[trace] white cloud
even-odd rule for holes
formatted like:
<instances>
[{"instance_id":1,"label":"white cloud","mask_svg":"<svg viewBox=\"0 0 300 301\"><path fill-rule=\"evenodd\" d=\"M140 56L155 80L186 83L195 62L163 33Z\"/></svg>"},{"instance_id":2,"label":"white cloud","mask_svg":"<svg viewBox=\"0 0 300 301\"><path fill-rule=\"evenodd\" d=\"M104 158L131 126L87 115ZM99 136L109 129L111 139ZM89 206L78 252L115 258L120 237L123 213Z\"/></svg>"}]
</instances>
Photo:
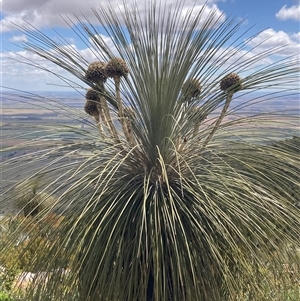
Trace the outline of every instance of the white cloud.
<instances>
[{"instance_id":1,"label":"white cloud","mask_svg":"<svg viewBox=\"0 0 300 301\"><path fill-rule=\"evenodd\" d=\"M106 45L107 49L109 49L114 55L118 56L118 52L115 46L114 42L112 38L105 35L100 34L98 35L94 35L93 38L89 37L89 43L94 46L95 46L96 50L98 48L97 43ZM85 51L91 51L90 49L86 49ZM99 58L100 60L102 59L100 58Z\"/></svg>"},{"instance_id":2,"label":"white cloud","mask_svg":"<svg viewBox=\"0 0 300 301\"><path fill-rule=\"evenodd\" d=\"M7 52L1 55L0 58L2 61L2 72L3 86L17 88L21 90L38 90L42 91L51 90L59 90L59 86L65 83L58 78L53 74L58 74L71 80L76 82L85 87L85 84L81 82L58 66L39 56L38 55L26 50L22 50L15 52ZM245 50L238 50L232 47L227 48L222 48L217 51L211 59L211 64L216 59L216 63L220 59L224 63L221 68L239 69L243 62L253 59L255 55L253 52ZM61 47L69 53L76 52L88 63L95 61L99 59L91 49L92 48L78 49L75 44L72 44ZM266 58L256 61L246 69L263 65L271 63L270 59ZM108 46L110 46L113 52L116 53L113 49L113 43L109 36L101 36ZM21 63L26 62L30 64L42 66L49 71L39 69L31 65ZM59 58L59 55L55 53L55 57ZM55 50L51 50L53 55Z\"/></svg>"},{"instance_id":3,"label":"white cloud","mask_svg":"<svg viewBox=\"0 0 300 301\"><path fill-rule=\"evenodd\" d=\"M49 12L43 13L36 9L32 11L28 10L21 11L17 13L14 13L6 15L4 17L0 22L0 30L3 32L7 32L14 31L18 30L18 27L24 27L22 26L28 27L28 24L30 24L36 28L39 29L50 26L60 26L65 27L67 26L57 12L54 16Z\"/></svg>"},{"instance_id":4,"label":"white cloud","mask_svg":"<svg viewBox=\"0 0 300 301\"><path fill-rule=\"evenodd\" d=\"M13 36L8 40L11 42L25 42L27 41L27 37L24 35L21 35L17 36Z\"/></svg>"},{"instance_id":5,"label":"white cloud","mask_svg":"<svg viewBox=\"0 0 300 301\"><path fill-rule=\"evenodd\" d=\"M267 55L265 56L258 53L252 49L239 49L231 46L229 47L221 47L214 55L211 62L216 65L219 63L223 64L218 68L222 71L226 69L230 72L244 72L248 73L258 67L271 64L273 62Z\"/></svg>"},{"instance_id":6,"label":"white cloud","mask_svg":"<svg viewBox=\"0 0 300 301\"><path fill-rule=\"evenodd\" d=\"M290 35L283 31L276 31L271 28L265 30L257 35L255 38L251 39L248 43L251 47L256 47L254 51L261 51L278 48L279 47L284 47L280 51L280 55L285 56L293 55L295 54L299 54L300 50L299 38L299 34L294 35Z\"/></svg>"},{"instance_id":7,"label":"white cloud","mask_svg":"<svg viewBox=\"0 0 300 301\"><path fill-rule=\"evenodd\" d=\"M86 85L78 80L60 67L36 54L33 53L27 50L21 50L19 51L8 51L0 54L1 68L0 73L2 80L1 85L5 87L13 87L22 90L39 90L43 91L50 90L59 90L59 85L67 85L61 80L55 74L76 82L80 85L86 87ZM71 43L60 48L65 50L69 54L79 54L72 57L75 59L81 57L87 64L100 59L91 48L79 49L75 44ZM110 37L103 35L100 36L113 53L117 55L116 49ZM55 57L65 59L54 49L50 51ZM26 36L15 36L14 40L20 40ZM44 70L36 66L40 65ZM81 65L83 64L81 59Z\"/></svg>"},{"instance_id":8,"label":"white cloud","mask_svg":"<svg viewBox=\"0 0 300 301\"><path fill-rule=\"evenodd\" d=\"M25 51L21 51L16 53L5 53L1 55L1 61L2 69L1 67L2 86L5 87L28 91L29 90L39 90L44 91L51 90L51 86L47 85L56 84L63 84L60 80L53 75L51 73L20 62L20 60L25 62L25 58L28 58L36 63L40 63L46 68L52 72L58 71L55 66L50 66L52 65L41 60L41 58ZM22 54L22 57L18 56Z\"/></svg>"},{"instance_id":9,"label":"white cloud","mask_svg":"<svg viewBox=\"0 0 300 301\"><path fill-rule=\"evenodd\" d=\"M280 20L282 20L284 21L289 19L297 21L300 21L300 4L296 5L294 5L290 7L286 8L288 7L285 5L276 13L276 17Z\"/></svg>"},{"instance_id":10,"label":"white cloud","mask_svg":"<svg viewBox=\"0 0 300 301\"><path fill-rule=\"evenodd\" d=\"M58 86L67 85L61 80L55 74L68 79L79 83L79 84L84 86L84 84L79 82L74 76L70 76L69 73L58 66L37 55L23 49L22 51L2 53L0 57L2 66L2 85L5 87L11 87L23 90L39 90L43 91L52 90L59 90ZM70 47L77 51L88 61L93 61L97 58L90 51L86 50L79 51L73 44ZM37 65L39 65L45 69L38 68Z\"/></svg>"},{"instance_id":11,"label":"white cloud","mask_svg":"<svg viewBox=\"0 0 300 301\"><path fill-rule=\"evenodd\" d=\"M217 22L218 19L218 23L221 22L223 22L225 20L225 16L223 12L214 4L210 5L212 6L205 6L202 12L202 16L201 18L203 21L204 22L210 14L212 12L214 12L214 17ZM202 10L203 6L204 5L196 5L193 10L193 16L195 16L196 17L198 13ZM188 6L184 8L182 12L182 17L184 17L188 12L190 8ZM201 22L200 23L201 25Z\"/></svg>"},{"instance_id":12,"label":"white cloud","mask_svg":"<svg viewBox=\"0 0 300 301\"><path fill-rule=\"evenodd\" d=\"M300 32L292 34L291 38L299 43L300 43Z\"/></svg>"},{"instance_id":13,"label":"white cloud","mask_svg":"<svg viewBox=\"0 0 300 301\"><path fill-rule=\"evenodd\" d=\"M49 0L45 1L39 0L3 0L2 9L6 17L1 22L3 32L8 32L17 29L11 22L28 27L28 25L23 19L39 29L51 26L62 26L69 27L58 14L65 15L70 14L70 7L73 13L82 12L91 22L96 22L95 17L92 12L91 8L99 6L99 0L67 0L63 1L59 0ZM59 85L64 84L57 78L51 72L56 73L76 81L74 77L70 77L68 73L52 63L34 54L27 51L20 51L15 53L11 52L7 52L0 56L2 67L2 73L3 85L28 90L28 87L33 87L37 90L57 90L57 87L46 86L46 83ZM240 50L235 55L231 56L233 49L220 49L216 56L222 55L222 51L229 52L224 68L236 63L241 63L246 59L251 59L257 52L274 47L289 44L281 55L287 55L299 52L299 33L289 35L282 31L275 32L272 28L261 33L248 43L250 47L257 47L252 51ZM69 44L67 47L79 53L88 63L99 59L90 48L79 49L74 38L64 38ZM215 4L219 0L212 0L207 2L207 6L203 12L204 19L213 9L215 12L215 16L222 21L224 17L221 10ZM16 58L24 62L26 58L35 63L40 64L50 71L51 73L38 69L32 66L23 64L16 62ZM103 40L116 55L116 50L112 40L108 36L100 35ZM195 0L185 0L184 7L183 13L194 5ZM10 40L16 42L26 40L26 35L15 35ZM199 11L206 0L197 0L197 5L194 11ZM111 0L110 3L115 7L122 4L123 0ZM163 2L172 7L176 0L166 0ZM143 7L148 0L137 1L139 7ZM272 62L267 58L259 62L261 64L267 64ZM126 0L127 5L137 0ZM100 0L100 4L107 3L106 1ZM260 43L264 40L266 40L261 46ZM23 58L18 57L22 54ZM92 40L87 40L87 43Z\"/></svg>"},{"instance_id":14,"label":"white cloud","mask_svg":"<svg viewBox=\"0 0 300 301\"><path fill-rule=\"evenodd\" d=\"M26 26L26 21L38 29L49 27L58 26L67 27L67 25L62 19L60 15L64 16L83 15L92 22L97 22L96 18L92 11L92 8L96 8L100 5L105 5L109 2L103 0L99 2L99 0L63 0L65 1L57 0L49 0L45 1L37 0L3 0L2 7L2 12L5 17L1 20L0 29L5 32L16 30L16 24L20 26ZM142 0L138 1L134 0L127 0L125 5L130 5L134 4L138 5L140 11L146 13L145 4L149 4L147 0ZM214 3L219 1L217 0L208 0L206 12L217 8L217 15L221 14L221 12ZM108 3L117 10L119 5L121 8L123 4L123 0L112 0ZM192 8L194 4L194 0L186 0L184 3L184 9ZM171 8L174 7L177 0L166 0L163 2ZM199 7L205 3L205 0L198 0L197 5Z\"/></svg>"}]
</instances>

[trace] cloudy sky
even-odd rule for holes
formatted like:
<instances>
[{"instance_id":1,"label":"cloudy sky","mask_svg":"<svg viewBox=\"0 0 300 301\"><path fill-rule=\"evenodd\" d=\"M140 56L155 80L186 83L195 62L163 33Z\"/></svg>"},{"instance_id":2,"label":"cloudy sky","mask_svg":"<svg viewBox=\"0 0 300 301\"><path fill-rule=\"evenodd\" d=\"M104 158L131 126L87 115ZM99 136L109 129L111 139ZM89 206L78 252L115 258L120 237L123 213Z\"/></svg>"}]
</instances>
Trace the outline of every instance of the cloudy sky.
<instances>
[{"instance_id":1,"label":"cloudy sky","mask_svg":"<svg viewBox=\"0 0 300 301\"><path fill-rule=\"evenodd\" d=\"M57 35L51 28L55 29L87 59L93 62L93 57L83 44L76 37L73 31L65 24L60 15L65 15L84 13L88 18L93 19L91 8L108 1L100 0L0 0L1 46L0 62L1 66L1 86L15 88L28 91L44 91L61 89L56 86L60 81L52 75L33 67L19 62L28 58L43 65L54 72L59 72L58 68L42 60L20 48L21 42L29 39L20 32L15 24L22 26L28 26L26 22L28 22L51 38L56 39ZM299 27L300 15L300 0L208 0L207 10L216 9L219 14L223 13L226 17L232 14L241 19L248 18L244 25L245 29L254 25L255 32L262 32L251 42L253 46L259 45L262 40L269 39L265 46L258 46L257 50L261 47L274 47L282 45L289 45L281 55L286 56L300 52L300 31ZM194 0L185 0L186 9L193 4ZM117 6L123 0L109 0L112 4ZM206 1L196 0L196 4L200 6ZM140 3L147 0L139 0ZM176 0L164 0L170 2ZM129 2L134 0L124 0Z\"/></svg>"}]
</instances>

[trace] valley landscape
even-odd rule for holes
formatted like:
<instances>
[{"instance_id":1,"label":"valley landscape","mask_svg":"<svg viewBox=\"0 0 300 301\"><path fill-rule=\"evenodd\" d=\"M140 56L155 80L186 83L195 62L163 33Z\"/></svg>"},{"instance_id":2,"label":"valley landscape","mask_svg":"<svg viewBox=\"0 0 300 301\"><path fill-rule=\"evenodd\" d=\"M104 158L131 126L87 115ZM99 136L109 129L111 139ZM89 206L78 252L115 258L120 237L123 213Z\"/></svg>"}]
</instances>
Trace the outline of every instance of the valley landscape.
<instances>
[{"instance_id":1,"label":"valley landscape","mask_svg":"<svg viewBox=\"0 0 300 301\"><path fill-rule=\"evenodd\" d=\"M37 92L33 94L34 96L29 95L29 99L24 99L21 103L18 94L4 93L0 95L2 107L0 113L1 146L0 161L25 154L33 149L26 148L26 142L35 139L42 139L45 146L50 140L52 144L57 139L62 139L67 143L72 143L73 135L71 129L69 133L53 133L53 128L68 125L80 129L85 127L89 127L94 124L93 120L84 112L83 108L85 100L84 95L72 91L70 92ZM245 108L245 111L239 111L239 116L249 116L266 112L283 112L288 115L295 115L299 114L300 106L300 101L297 96L281 99L273 99L270 101L262 101L260 93L256 96L251 95L254 101L258 103ZM278 133L278 139L287 138L294 136L299 136L300 132L299 127L292 128L283 123L281 133ZM68 107L76 111L76 117L68 116L63 113L62 107ZM232 102L234 105L247 100L246 96ZM225 117L224 121L234 120L234 115L230 115L229 117ZM40 143L39 148L44 147Z\"/></svg>"}]
</instances>

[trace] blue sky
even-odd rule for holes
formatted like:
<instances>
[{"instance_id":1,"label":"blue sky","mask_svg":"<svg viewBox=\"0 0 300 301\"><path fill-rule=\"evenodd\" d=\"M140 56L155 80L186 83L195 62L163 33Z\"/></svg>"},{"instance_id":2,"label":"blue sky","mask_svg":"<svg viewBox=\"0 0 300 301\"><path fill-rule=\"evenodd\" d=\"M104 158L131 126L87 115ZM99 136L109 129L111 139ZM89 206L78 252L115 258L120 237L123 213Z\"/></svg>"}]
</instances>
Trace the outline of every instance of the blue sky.
<instances>
[{"instance_id":1,"label":"blue sky","mask_svg":"<svg viewBox=\"0 0 300 301\"><path fill-rule=\"evenodd\" d=\"M47 35L55 39L56 35L51 29L52 26L70 42L88 60L93 61L93 58L86 47L80 43L72 31L68 28L59 15L65 15L82 12L87 16L92 19L91 7L95 7L108 1L101 0L0 0L1 38L1 52L0 56L1 70L1 86L10 87L28 91L58 90L57 84L62 84L57 78L50 74L36 68L23 64L15 59L23 61L27 58L40 63L53 72L60 72L58 68L15 45L28 38L22 34L13 23L27 26L23 19L30 23ZM219 14L223 13L227 16L233 15L241 19L247 18L245 28L255 25L254 32L261 32L251 46L257 45L264 39L268 39L266 47L274 47L289 44L282 56L289 55L300 52L300 31L299 27L300 15L300 0L208 0L207 9L216 9ZM185 0L186 9L193 4L194 0ZM123 0L110 0L113 5L121 4ZM197 0L196 4L200 6L206 1ZM164 0L172 3L176 0ZM138 0L139 3L148 0ZM134 0L125 0L129 2Z\"/></svg>"}]
</instances>

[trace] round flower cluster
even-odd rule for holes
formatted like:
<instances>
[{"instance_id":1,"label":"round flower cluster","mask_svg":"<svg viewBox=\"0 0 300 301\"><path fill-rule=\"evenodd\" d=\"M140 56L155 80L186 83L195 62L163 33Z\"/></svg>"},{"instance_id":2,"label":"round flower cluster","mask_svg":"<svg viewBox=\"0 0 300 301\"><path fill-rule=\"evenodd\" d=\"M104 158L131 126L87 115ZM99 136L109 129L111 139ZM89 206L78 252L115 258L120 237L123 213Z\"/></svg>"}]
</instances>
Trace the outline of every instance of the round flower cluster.
<instances>
[{"instance_id":1,"label":"round flower cluster","mask_svg":"<svg viewBox=\"0 0 300 301\"><path fill-rule=\"evenodd\" d=\"M105 82L107 78L105 71L106 64L105 63L100 61L96 61L91 63L86 71L85 76L85 77L88 81L95 82L100 81Z\"/></svg>"},{"instance_id":2,"label":"round flower cluster","mask_svg":"<svg viewBox=\"0 0 300 301\"><path fill-rule=\"evenodd\" d=\"M98 92L95 90L91 88L89 89L88 89L85 96L86 100L86 102L84 108L85 112L92 116L98 115L99 113L100 98Z\"/></svg>"},{"instance_id":3,"label":"round flower cluster","mask_svg":"<svg viewBox=\"0 0 300 301\"><path fill-rule=\"evenodd\" d=\"M187 97L192 98L197 97L199 96L201 92L201 88L202 88L199 80L195 79L187 79L189 80L185 81L182 87L182 93Z\"/></svg>"},{"instance_id":4,"label":"round flower cluster","mask_svg":"<svg viewBox=\"0 0 300 301\"><path fill-rule=\"evenodd\" d=\"M106 65L105 70L105 74L107 74L107 76L112 78L116 76L116 77L127 76L129 72L129 69L126 63L123 59L119 58L112 58Z\"/></svg>"},{"instance_id":5,"label":"round flower cluster","mask_svg":"<svg viewBox=\"0 0 300 301\"><path fill-rule=\"evenodd\" d=\"M93 89L88 89L85 97L87 100L100 101L99 95L97 91Z\"/></svg>"},{"instance_id":6,"label":"round flower cluster","mask_svg":"<svg viewBox=\"0 0 300 301\"><path fill-rule=\"evenodd\" d=\"M224 91L228 91L229 89L233 91L237 91L241 89L241 87L242 87L240 82L241 80L238 74L234 73L231 73L227 75L220 81L220 89Z\"/></svg>"},{"instance_id":7,"label":"round flower cluster","mask_svg":"<svg viewBox=\"0 0 300 301\"><path fill-rule=\"evenodd\" d=\"M97 104L95 101L87 99L86 103L85 104L84 109L86 113L92 116L98 115L99 113L98 109Z\"/></svg>"}]
</instances>

